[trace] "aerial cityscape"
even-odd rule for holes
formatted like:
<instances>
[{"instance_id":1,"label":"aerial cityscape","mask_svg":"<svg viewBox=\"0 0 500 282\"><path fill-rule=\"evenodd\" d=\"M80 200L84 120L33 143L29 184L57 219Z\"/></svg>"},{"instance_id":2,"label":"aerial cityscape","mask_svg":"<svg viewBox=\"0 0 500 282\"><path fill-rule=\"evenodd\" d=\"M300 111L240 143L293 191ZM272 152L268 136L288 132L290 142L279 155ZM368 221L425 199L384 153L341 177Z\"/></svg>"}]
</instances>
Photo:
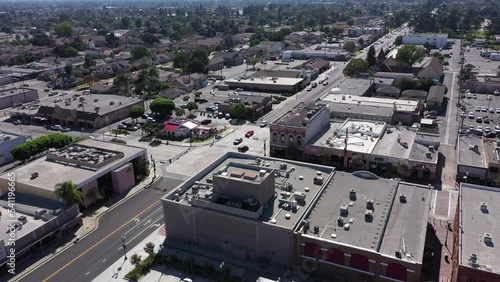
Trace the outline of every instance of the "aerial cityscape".
<instances>
[{"instance_id":1,"label":"aerial cityscape","mask_svg":"<svg viewBox=\"0 0 500 282\"><path fill-rule=\"evenodd\" d=\"M0 227L0 281L45 282L172 281L275 282L385 281L500 282L500 206L500 120L500 6L496 0L357 1L140 1L0 0Z\"/></svg>"}]
</instances>

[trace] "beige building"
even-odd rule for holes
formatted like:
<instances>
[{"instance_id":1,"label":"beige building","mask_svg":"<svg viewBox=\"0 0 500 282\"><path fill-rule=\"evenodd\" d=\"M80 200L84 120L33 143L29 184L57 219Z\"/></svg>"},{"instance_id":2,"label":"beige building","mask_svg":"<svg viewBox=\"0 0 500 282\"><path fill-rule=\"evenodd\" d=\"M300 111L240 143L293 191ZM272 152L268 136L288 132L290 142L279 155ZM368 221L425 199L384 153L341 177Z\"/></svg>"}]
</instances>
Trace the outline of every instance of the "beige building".
<instances>
[{"instance_id":1,"label":"beige building","mask_svg":"<svg viewBox=\"0 0 500 282\"><path fill-rule=\"evenodd\" d=\"M97 199L92 195L96 190L105 197L113 193L119 193L126 192L134 186L142 165L147 158L147 149L113 143L88 139L59 150L50 152L45 156L9 171L16 174L16 192L31 194L53 200L58 200L54 193L54 186L70 179L83 193L85 207L93 204ZM0 191L1 195L8 193L9 176L6 172L0 177Z\"/></svg>"},{"instance_id":2,"label":"beige building","mask_svg":"<svg viewBox=\"0 0 500 282\"><path fill-rule=\"evenodd\" d=\"M282 269L285 274L292 270L334 281L420 281L428 214L430 209L431 193L429 187L379 178L370 172L360 171L353 174L338 172L329 167L269 158L256 158L247 154L227 153L198 174L177 187L162 199L168 241L210 249L238 260L258 261L276 269Z\"/></svg>"}]
</instances>

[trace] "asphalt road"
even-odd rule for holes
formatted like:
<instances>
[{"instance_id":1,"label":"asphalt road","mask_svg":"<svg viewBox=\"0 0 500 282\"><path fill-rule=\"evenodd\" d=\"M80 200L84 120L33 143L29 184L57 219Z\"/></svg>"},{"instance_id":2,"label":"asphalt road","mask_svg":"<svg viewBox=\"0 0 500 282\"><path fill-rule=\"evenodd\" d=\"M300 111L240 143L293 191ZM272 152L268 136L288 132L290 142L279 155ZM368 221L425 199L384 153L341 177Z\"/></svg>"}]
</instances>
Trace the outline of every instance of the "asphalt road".
<instances>
[{"instance_id":1,"label":"asphalt road","mask_svg":"<svg viewBox=\"0 0 500 282\"><path fill-rule=\"evenodd\" d=\"M98 229L65 251L50 260L20 280L15 278L10 281L36 282L43 281L63 281L82 282L91 281L116 261L124 258L121 236L126 235L126 249L131 249L151 234L151 232L163 223L163 211L159 199L183 181L178 179L169 179L164 182L167 189L165 192L154 188L144 190L101 217Z\"/></svg>"}]
</instances>

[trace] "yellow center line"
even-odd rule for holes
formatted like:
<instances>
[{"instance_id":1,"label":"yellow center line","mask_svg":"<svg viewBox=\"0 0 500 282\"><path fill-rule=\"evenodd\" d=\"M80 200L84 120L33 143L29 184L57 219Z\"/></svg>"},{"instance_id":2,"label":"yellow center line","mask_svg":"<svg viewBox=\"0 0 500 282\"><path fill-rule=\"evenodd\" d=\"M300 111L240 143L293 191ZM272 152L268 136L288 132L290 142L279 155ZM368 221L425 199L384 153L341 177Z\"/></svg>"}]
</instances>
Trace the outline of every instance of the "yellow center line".
<instances>
[{"instance_id":1,"label":"yellow center line","mask_svg":"<svg viewBox=\"0 0 500 282\"><path fill-rule=\"evenodd\" d=\"M93 249L99 245L111 236L123 228L128 224L158 203L161 201L159 200L158 200L152 204L148 207L126 222L96 243L88 249L63 266L55 272L45 279L44 278L43 282L46 282L52 278L60 272L72 264L77 260Z\"/></svg>"}]
</instances>

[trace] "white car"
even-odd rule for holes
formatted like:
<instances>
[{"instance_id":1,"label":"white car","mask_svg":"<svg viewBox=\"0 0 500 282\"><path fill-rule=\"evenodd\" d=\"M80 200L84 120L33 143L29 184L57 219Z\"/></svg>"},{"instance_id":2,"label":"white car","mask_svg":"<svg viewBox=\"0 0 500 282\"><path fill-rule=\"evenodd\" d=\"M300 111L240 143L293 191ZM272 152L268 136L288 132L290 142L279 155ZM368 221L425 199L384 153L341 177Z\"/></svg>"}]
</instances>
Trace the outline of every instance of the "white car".
<instances>
[{"instance_id":1,"label":"white car","mask_svg":"<svg viewBox=\"0 0 500 282\"><path fill-rule=\"evenodd\" d=\"M500 108L496 108L495 112L496 110L496 113L500 113Z\"/></svg>"},{"instance_id":2,"label":"white car","mask_svg":"<svg viewBox=\"0 0 500 282\"><path fill-rule=\"evenodd\" d=\"M306 91L311 91L312 89L312 87L307 87Z\"/></svg>"},{"instance_id":3,"label":"white car","mask_svg":"<svg viewBox=\"0 0 500 282\"><path fill-rule=\"evenodd\" d=\"M484 106L482 106L481 109L481 111L486 112L488 111L488 108Z\"/></svg>"},{"instance_id":4,"label":"white car","mask_svg":"<svg viewBox=\"0 0 500 282\"><path fill-rule=\"evenodd\" d=\"M261 120L260 127L266 127L268 123L266 122L268 121L263 120L262 122Z\"/></svg>"},{"instance_id":5,"label":"white car","mask_svg":"<svg viewBox=\"0 0 500 282\"><path fill-rule=\"evenodd\" d=\"M490 133L491 132L491 128L489 127L485 127L484 132L486 133Z\"/></svg>"},{"instance_id":6,"label":"white car","mask_svg":"<svg viewBox=\"0 0 500 282\"><path fill-rule=\"evenodd\" d=\"M468 117L468 118L473 119L474 119L474 113L473 112L469 112Z\"/></svg>"},{"instance_id":7,"label":"white car","mask_svg":"<svg viewBox=\"0 0 500 282\"><path fill-rule=\"evenodd\" d=\"M482 132L483 132L483 130L482 126L477 126L477 131Z\"/></svg>"},{"instance_id":8,"label":"white car","mask_svg":"<svg viewBox=\"0 0 500 282\"><path fill-rule=\"evenodd\" d=\"M495 109L493 108L489 108L489 112L491 113L495 113Z\"/></svg>"},{"instance_id":9,"label":"white car","mask_svg":"<svg viewBox=\"0 0 500 282\"><path fill-rule=\"evenodd\" d=\"M476 106L475 109L475 111L481 111L481 108L478 106Z\"/></svg>"},{"instance_id":10,"label":"white car","mask_svg":"<svg viewBox=\"0 0 500 282\"><path fill-rule=\"evenodd\" d=\"M500 126L495 126L494 129L495 134L496 133L500 133Z\"/></svg>"}]
</instances>

